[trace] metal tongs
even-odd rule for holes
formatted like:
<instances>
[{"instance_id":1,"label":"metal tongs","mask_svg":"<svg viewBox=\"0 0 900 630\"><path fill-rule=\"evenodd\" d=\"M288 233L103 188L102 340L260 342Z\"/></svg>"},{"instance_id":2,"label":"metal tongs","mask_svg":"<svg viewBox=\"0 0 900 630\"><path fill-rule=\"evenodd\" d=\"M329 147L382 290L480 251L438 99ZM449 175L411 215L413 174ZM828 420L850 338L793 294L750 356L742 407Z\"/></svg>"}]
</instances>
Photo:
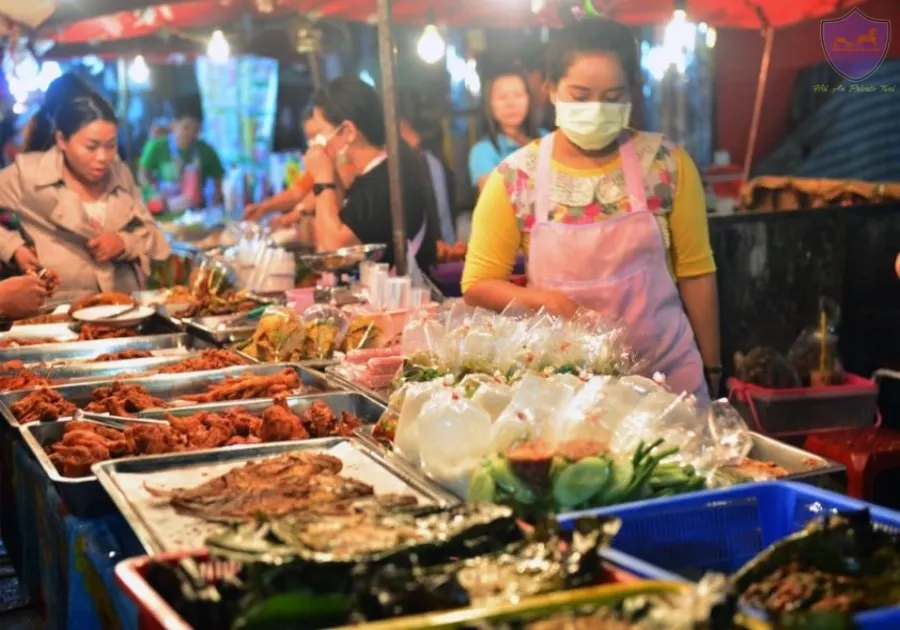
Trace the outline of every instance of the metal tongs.
<instances>
[{"instance_id":1,"label":"metal tongs","mask_svg":"<svg viewBox=\"0 0 900 630\"><path fill-rule=\"evenodd\" d=\"M125 418L100 414L87 413L80 409L77 409L72 416L72 420L84 420L94 422L100 424L122 431L135 424L162 425L168 425L168 421L145 418Z\"/></svg>"}]
</instances>

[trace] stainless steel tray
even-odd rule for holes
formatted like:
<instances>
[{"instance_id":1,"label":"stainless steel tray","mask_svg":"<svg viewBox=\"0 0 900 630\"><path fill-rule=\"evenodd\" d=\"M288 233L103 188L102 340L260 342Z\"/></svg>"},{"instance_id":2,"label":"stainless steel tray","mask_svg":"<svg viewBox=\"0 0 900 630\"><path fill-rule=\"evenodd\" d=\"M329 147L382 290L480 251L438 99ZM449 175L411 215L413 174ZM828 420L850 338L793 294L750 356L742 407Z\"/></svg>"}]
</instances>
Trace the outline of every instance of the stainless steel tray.
<instances>
[{"instance_id":1,"label":"stainless steel tray","mask_svg":"<svg viewBox=\"0 0 900 630\"><path fill-rule=\"evenodd\" d=\"M327 452L341 458L344 463L344 474L360 479L372 485L377 493L404 492L416 494L423 503L459 503L456 499L429 481L397 467L371 446L355 438L325 438L327 439L245 446L189 453L118 460L96 464L92 469L98 480L132 528L143 546L150 554L203 548L206 538L222 530L223 525L179 514L165 500L153 497L145 487L164 488L194 487L245 463L292 452Z\"/></svg>"},{"instance_id":2,"label":"stainless steel tray","mask_svg":"<svg viewBox=\"0 0 900 630\"><path fill-rule=\"evenodd\" d=\"M840 475L846 471L845 466L820 456L761 434L753 432L754 445L748 457L759 461L770 462L783 468L790 474L781 480L803 481L808 482Z\"/></svg>"},{"instance_id":3,"label":"stainless steel tray","mask_svg":"<svg viewBox=\"0 0 900 630\"><path fill-rule=\"evenodd\" d=\"M58 342L31 346L0 349L0 363L15 360L20 360L27 363L43 360L48 357L58 358L65 357L89 356L131 348L142 349L151 349L154 344L167 342L160 337L169 337L169 347L179 341L183 342L186 338L180 336L181 330L166 318L156 314L141 327L141 336L127 338L85 341L77 341L77 335L69 328L69 324L53 324L17 327L15 331L3 333L1 338L12 337L42 337L62 339Z\"/></svg>"},{"instance_id":4,"label":"stainless steel tray","mask_svg":"<svg viewBox=\"0 0 900 630\"><path fill-rule=\"evenodd\" d=\"M314 371L318 372L338 383L342 384L346 388L351 391L356 391L386 406L389 404L389 395L385 392L381 392L364 387L351 380L344 377L334 370L333 365L322 368L315 368Z\"/></svg>"},{"instance_id":5,"label":"stainless steel tray","mask_svg":"<svg viewBox=\"0 0 900 630\"><path fill-rule=\"evenodd\" d=\"M100 486L95 476L76 478L63 477L54 466L45 450L47 446L61 440L66 425L71 419L64 419L56 422L42 423L33 423L23 426L21 432L22 439L54 486L69 512L75 516L92 517L115 513L115 506Z\"/></svg>"},{"instance_id":6,"label":"stainless steel tray","mask_svg":"<svg viewBox=\"0 0 900 630\"><path fill-rule=\"evenodd\" d=\"M220 329L220 325L235 317L235 315L192 318L186 318L182 320L188 331L201 338L220 345L229 345L244 341L252 336L257 326L257 322L253 321L240 323L226 326Z\"/></svg>"},{"instance_id":7,"label":"stainless steel tray","mask_svg":"<svg viewBox=\"0 0 900 630\"><path fill-rule=\"evenodd\" d=\"M152 395L168 402L176 402L179 396L205 392L210 386L223 380L227 377L250 373L258 375L270 375L289 367L297 371L300 376L302 384L309 388L320 389L322 393L339 389L338 385L314 373L294 364L258 364L247 366L240 366L213 371L192 373L187 377L183 374L166 374L126 379L120 381L141 385ZM100 387L109 385L116 381L94 381L90 383L62 385L51 387L78 407L86 406L90 402L94 390ZM0 395L0 414L11 427L20 427L10 410L10 406L28 394L30 390L21 390ZM232 403L245 404L252 401L234 401Z\"/></svg>"},{"instance_id":8,"label":"stainless steel tray","mask_svg":"<svg viewBox=\"0 0 900 630\"><path fill-rule=\"evenodd\" d=\"M372 425L379 419L384 409L380 404L358 393L350 392L329 393L290 397L286 402L291 409L296 412L301 412L311 405L314 401L321 401L327 404L337 415L345 411L358 417L367 425ZM154 419L165 419L167 412L175 416L181 417L203 412L213 412L231 409L242 409L254 414L260 414L274 403L269 400L256 400L247 402L233 401L203 405L185 406L165 411L149 411L141 414L139 418Z\"/></svg>"},{"instance_id":9,"label":"stainless steel tray","mask_svg":"<svg viewBox=\"0 0 900 630\"><path fill-rule=\"evenodd\" d=\"M17 360L22 362L28 367L41 363L86 362L99 355L132 349L137 350L148 350L154 353L166 353L179 350L185 353L194 347L190 337L184 333L150 336L68 343L60 343L0 350L0 362Z\"/></svg>"}]
</instances>

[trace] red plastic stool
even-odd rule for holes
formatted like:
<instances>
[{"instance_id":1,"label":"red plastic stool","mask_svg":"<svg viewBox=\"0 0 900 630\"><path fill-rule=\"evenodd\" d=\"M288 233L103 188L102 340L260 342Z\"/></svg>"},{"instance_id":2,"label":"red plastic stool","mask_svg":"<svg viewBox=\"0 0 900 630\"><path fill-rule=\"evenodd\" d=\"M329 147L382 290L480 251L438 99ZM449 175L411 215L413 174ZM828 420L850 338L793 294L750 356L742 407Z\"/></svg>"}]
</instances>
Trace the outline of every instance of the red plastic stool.
<instances>
[{"instance_id":1,"label":"red plastic stool","mask_svg":"<svg viewBox=\"0 0 900 630\"><path fill-rule=\"evenodd\" d=\"M873 501L875 480L878 475L891 470L900 469L900 432L884 428L865 428L832 431L809 436L805 442L804 449L810 452L830 459L845 465L847 469L847 491L850 496L864 500Z\"/></svg>"}]
</instances>

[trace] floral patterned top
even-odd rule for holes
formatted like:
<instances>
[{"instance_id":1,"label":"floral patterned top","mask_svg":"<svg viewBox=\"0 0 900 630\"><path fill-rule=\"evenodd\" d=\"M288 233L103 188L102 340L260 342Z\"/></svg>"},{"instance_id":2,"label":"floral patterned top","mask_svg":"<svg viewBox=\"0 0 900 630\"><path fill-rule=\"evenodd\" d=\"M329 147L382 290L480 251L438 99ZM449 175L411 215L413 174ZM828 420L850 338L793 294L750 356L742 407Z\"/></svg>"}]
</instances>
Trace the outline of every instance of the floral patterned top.
<instances>
[{"instance_id":1,"label":"floral patterned top","mask_svg":"<svg viewBox=\"0 0 900 630\"><path fill-rule=\"evenodd\" d=\"M715 266L709 241L704 190L696 167L685 151L656 133L633 132L633 143L642 168L648 209L655 214L667 250L670 270L674 278L694 277L715 272ZM535 178L539 142L533 142L508 157L491 176L476 206L463 281L463 289L479 280L508 278L517 253L528 249L528 235L535 222ZM574 224L594 223L629 210L630 200L619 156L602 168L587 170L573 169L553 161L550 188L550 220Z\"/></svg>"}]
</instances>

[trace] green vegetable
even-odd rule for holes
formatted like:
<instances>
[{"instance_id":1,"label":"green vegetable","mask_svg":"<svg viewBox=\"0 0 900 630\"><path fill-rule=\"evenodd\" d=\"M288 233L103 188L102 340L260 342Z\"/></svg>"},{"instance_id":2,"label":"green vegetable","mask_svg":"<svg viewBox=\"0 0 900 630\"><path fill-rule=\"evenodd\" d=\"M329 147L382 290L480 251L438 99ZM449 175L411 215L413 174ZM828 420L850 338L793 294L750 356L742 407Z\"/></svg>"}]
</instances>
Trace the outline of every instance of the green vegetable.
<instances>
[{"instance_id":1,"label":"green vegetable","mask_svg":"<svg viewBox=\"0 0 900 630\"><path fill-rule=\"evenodd\" d=\"M496 485L490 471L484 468L482 468L475 472L470 481L467 496L467 500L472 503L489 502L494 502L496 491Z\"/></svg>"},{"instance_id":2,"label":"green vegetable","mask_svg":"<svg viewBox=\"0 0 900 630\"><path fill-rule=\"evenodd\" d=\"M627 490L631 482L634 475L635 469L631 461L625 460L618 462L613 462L610 468L610 479L606 488L598 492L591 500L591 505L601 506L612 505L618 503Z\"/></svg>"},{"instance_id":3,"label":"green vegetable","mask_svg":"<svg viewBox=\"0 0 900 630\"><path fill-rule=\"evenodd\" d=\"M507 459L499 455L495 455L488 459L488 469L497 489L510 496L515 502L527 505L533 504L537 498L533 490L519 478L512 469Z\"/></svg>"},{"instance_id":4,"label":"green vegetable","mask_svg":"<svg viewBox=\"0 0 900 630\"><path fill-rule=\"evenodd\" d=\"M583 503L603 490L609 481L610 477L610 464L608 460L598 457L589 457L572 464L560 473L553 487L553 496L558 506L563 510L568 510Z\"/></svg>"},{"instance_id":5,"label":"green vegetable","mask_svg":"<svg viewBox=\"0 0 900 630\"><path fill-rule=\"evenodd\" d=\"M294 592L273 596L253 606L233 624L236 630L249 630L273 628L323 627L343 624L352 610L354 601L352 597L337 595L314 595L304 592Z\"/></svg>"}]
</instances>

